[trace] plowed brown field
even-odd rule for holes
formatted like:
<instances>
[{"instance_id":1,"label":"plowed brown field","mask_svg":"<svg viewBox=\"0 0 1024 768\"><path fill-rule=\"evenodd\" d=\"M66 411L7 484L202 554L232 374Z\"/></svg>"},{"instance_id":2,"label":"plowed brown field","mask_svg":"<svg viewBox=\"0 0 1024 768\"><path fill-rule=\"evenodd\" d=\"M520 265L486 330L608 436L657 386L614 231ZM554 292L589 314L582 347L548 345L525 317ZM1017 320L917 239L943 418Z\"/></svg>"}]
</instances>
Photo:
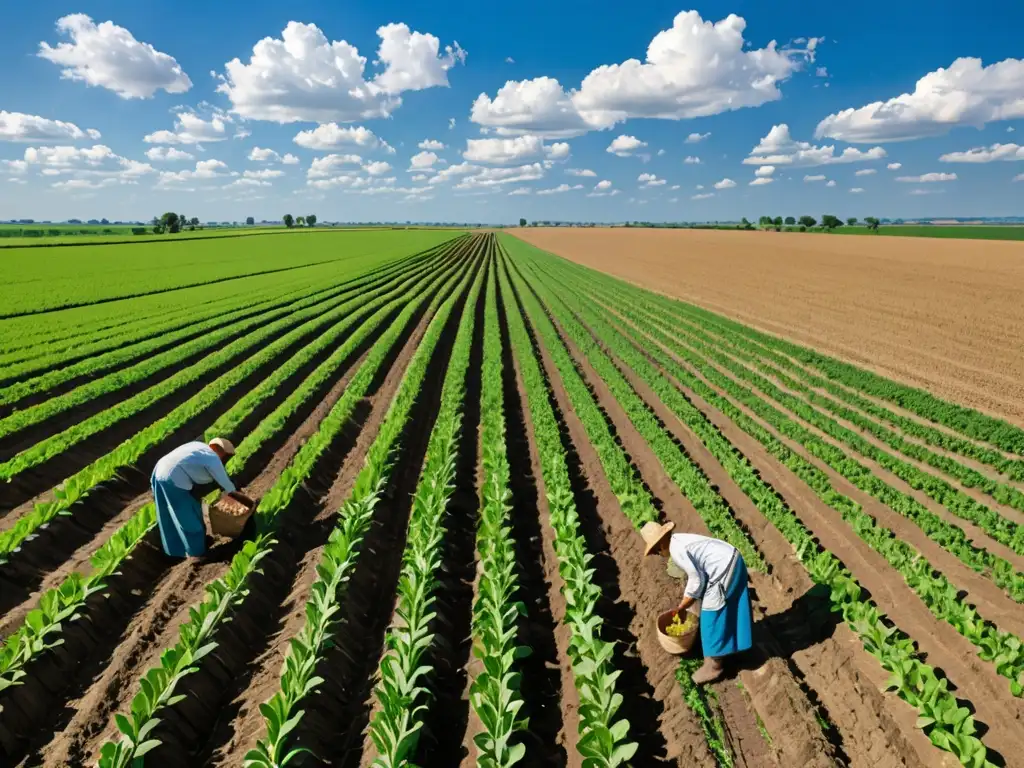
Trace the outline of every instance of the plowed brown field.
<instances>
[{"instance_id":1,"label":"plowed brown field","mask_svg":"<svg viewBox=\"0 0 1024 768\"><path fill-rule=\"evenodd\" d=\"M950 399L1024 423L1024 243L745 232L690 230L529 228L511 233L541 248L665 294L681 298L764 330L801 342Z\"/></svg>"}]
</instances>

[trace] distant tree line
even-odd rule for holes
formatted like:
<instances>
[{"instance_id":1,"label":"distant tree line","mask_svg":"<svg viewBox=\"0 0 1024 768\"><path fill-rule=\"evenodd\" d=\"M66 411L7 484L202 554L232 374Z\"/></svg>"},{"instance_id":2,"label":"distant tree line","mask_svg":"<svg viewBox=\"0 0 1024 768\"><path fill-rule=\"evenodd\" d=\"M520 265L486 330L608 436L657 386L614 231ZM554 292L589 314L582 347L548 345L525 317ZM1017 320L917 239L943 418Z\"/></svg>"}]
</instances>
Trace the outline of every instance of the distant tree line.
<instances>
[{"instance_id":1,"label":"distant tree line","mask_svg":"<svg viewBox=\"0 0 1024 768\"><path fill-rule=\"evenodd\" d=\"M171 212L166 212L162 216L156 217L151 221L151 231L155 234L175 234L184 231L193 231L197 228L201 228L199 218L195 217L189 218L182 214ZM139 234L144 233L144 228L134 228L132 233Z\"/></svg>"}]
</instances>

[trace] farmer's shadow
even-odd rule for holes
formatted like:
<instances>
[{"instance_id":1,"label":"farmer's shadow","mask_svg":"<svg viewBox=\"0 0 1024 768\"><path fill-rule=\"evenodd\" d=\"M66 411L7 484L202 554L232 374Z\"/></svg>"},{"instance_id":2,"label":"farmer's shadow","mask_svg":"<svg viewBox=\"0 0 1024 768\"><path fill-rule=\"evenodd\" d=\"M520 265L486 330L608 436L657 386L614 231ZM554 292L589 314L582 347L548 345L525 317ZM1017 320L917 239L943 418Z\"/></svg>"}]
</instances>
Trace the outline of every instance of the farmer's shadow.
<instances>
[{"instance_id":1,"label":"farmer's shadow","mask_svg":"<svg viewBox=\"0 0 1024 768\"><path fill-rule=\"evenodd\" d=\"M818 644L831 637L842 620L842 613L831 611L830 589L826 586L816 584L795 600L787 610L756 619L753 627L754 645L750 652L741 655L734 664L728 666L726 674L733 675L744 669L756 669L772 658L787 658L800 651ZM751 586L751 599L756 600L755 589Z\"/></svg>"}]
</instances>

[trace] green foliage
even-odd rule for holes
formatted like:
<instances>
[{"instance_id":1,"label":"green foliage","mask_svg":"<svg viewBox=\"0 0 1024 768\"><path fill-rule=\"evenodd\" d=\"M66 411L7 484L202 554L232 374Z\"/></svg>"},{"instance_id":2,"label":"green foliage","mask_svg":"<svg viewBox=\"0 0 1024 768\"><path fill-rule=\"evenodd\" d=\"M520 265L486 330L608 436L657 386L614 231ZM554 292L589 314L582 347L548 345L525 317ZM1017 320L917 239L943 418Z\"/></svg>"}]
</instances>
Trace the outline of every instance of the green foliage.
<instances>
[{"instance_id":1,"label":"green foliage","mask_svg":"<svg viewBox=\"0 0 1024 768\"><path fill-rule=\"evenodd\" d=\"M506 308L511 344L522 378L538 451L556 552L566 605L564 621L572 630L569 652L579 703L580 735L576 745L586 767L603 768L628 764L639 745L628 741L629 722L616 718L623 697L615 691L619 673L612 666L613 645L601 638L602 619L595 609L601 591L593 582L589 555L582 535L557 422L548 397L546 381L533 351L523 318L514 299L508 276L504 267L500 273L500 285Z\"/></svg>"},{"instance_id":2,"label":"green foliage","mask_svg":"<svg viewBox=\"0 0 1024 768\"><path fill-rule=\"evenodd\" d=\"M295 220L292 214L285 214L282 219L283 224L288 228L292 228L295 224Z\"/></svg>"},{"instance_id":3,"label":"green foliage","mask_svg":"<svg viewBox=\"0 0 1024 768\"><path fill-rule=\"evenodd\" d=\"M811 533L754 470L695 408L679 415L695 432L762 512L792 544L797 555L815 582L829 586L834 609L842 613L845 621L861 638L866 649L875 656L892 675L891 687L922 714L918 722L935 745L954 754L966 765L987 765L985 746L975 734L973 718L959 706L943 680L917 656L912 642L898 631L862 593L858 584L831 553L821 549ZM845 515L863 514L855 503L813 481L814 469L795 454L758 424L700 380L676 366L640 331L626 330L655 359L755 438L819 492L827 494L827 501ZM655 299L648 292L639 292L603 276L593 280L589 270L587 284L572 282L572 287L561 293L568 294L574 289L581 293L601 296L626 318L636 306ZM652 331L651 338L667 345L670 340ZM648 323L656 313L637 318L638 322ZM930 570L926 567L920 571L926 577Z\"/></svg>"},{"instance_id":4,"label":"green foliage","mask_svg":"<svg viewBox=\"0 0 1024 768\"><path fill-rule=\"evenodd\" d=\"M799 222L801 226L808 228L812 228L817 225L817 220L812 216L804 215L799 218Z\"/></svg>"},{"instance_id":5,"label":"green foliage","mask_svg":"<svg viewBox=\"0 0 1024 768\"><path fill-rule=\"evenodd\" d=\"M244 758L248 768L283 766L299 753L289 747L289 736L304 715L298 708L307 695L315 692L322 681L312 673L326 649L340 608L339 603L372 520L372 514L390 479L392 455L424 380L430 360L453 309L465 289L472 273L461 265L454 271L437 278L448 287L436 291L427 312L434 315L420 344L408 366L379 431L368 452L352 492L339 512L339 522L325 547L306 608L307 621L290 643L281 674L281 688L261 708L267 733ZM415 745L415 734L419 726L411 727L408 719L416 710L399 707L388 709L377 736L385 746L411 750ZM395 682L398 698L420 693L417 681L425 672L415 664L404 668L389 662L381 680ZM370 357L379 365L430 292L411 302L385 336L387 344L376 343ZM404 649L423 653L428 617L425 605L420 613L407 612L405 619L414 621ZM435 512L447 497L430 497L429 483L420 483ZM457 413L442 427L457 431L461 422ZM436 550L443 528L433 536L423 535ZM453 432L441 439L450 450L454 450ZM362 395L371 379L365 377L357 391ZM440 487L444 494L450 494L450 478ZM393 742L379 732L387 729L397 739ZM454 473L453 460L449 457L443 466ZM422 583L412 584L403 577L405 588L422 587ZM448 290L457 280L459 285L445 300ZM451 407L461 404L461 397L449 401ZM410 533L410 540L420 541L419 537ZM417 502L422 504L425 498L418 495ZM345 393L352 391L355 379Z\"/></svg>"}]
</instances>

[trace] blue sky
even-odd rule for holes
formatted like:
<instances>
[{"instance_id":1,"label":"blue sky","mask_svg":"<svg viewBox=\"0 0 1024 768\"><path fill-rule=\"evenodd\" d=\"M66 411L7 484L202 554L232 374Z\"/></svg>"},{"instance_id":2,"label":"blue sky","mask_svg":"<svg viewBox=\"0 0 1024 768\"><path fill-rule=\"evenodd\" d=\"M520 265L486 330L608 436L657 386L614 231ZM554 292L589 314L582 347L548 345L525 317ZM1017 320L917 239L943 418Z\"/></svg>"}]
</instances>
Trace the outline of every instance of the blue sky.
<instances>
[{"instance_id":1,"label":"blue sky","mask_svg":"<svg viewBox=\"0 0 1024 768\"><path fill-rule=\"evenodd\" d=\"M566 220L724 220L766 214L906 217L1024 215L1024 123L1024 67L1019 32L1024 24L1024 6L1003 2L862 3L857 5L734 2L617 4L525 0L492 14L477 2L205 3L37 2L20 5L17 23L0 27L0 219L147 219L167 209L210 220L271 219L314 212L323 220L512 221L520 218Z\"/></svg>"}]
</instances>

